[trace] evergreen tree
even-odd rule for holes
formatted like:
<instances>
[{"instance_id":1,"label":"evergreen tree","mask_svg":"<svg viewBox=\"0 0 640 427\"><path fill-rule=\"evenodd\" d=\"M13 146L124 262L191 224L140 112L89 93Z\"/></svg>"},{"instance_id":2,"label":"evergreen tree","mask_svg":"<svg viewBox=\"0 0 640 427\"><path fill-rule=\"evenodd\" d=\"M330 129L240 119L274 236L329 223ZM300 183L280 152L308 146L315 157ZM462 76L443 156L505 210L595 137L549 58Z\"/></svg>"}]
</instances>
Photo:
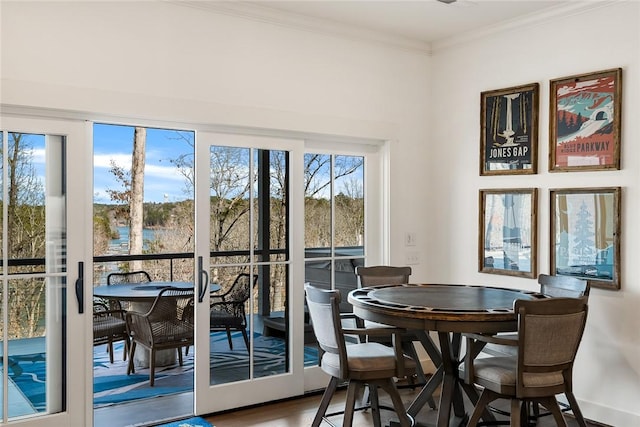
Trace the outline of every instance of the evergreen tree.
<instances>
[{"instance_id":1,"label":"evergreen tree","mask_svg":"<svg viewBox=\"0 0 640 427\"><path fill-rule=\"evenodd\" d=\"M591 218L591 214L588 210L585 202L583 201L577 214L577 219L574 231L575 236L574 241L573 253L577 258L578 263L583 264L587 264L592 262L595 251L594 247L595 243L593 239L593 226L594 224Z\"/></svg>"}]
</instances>

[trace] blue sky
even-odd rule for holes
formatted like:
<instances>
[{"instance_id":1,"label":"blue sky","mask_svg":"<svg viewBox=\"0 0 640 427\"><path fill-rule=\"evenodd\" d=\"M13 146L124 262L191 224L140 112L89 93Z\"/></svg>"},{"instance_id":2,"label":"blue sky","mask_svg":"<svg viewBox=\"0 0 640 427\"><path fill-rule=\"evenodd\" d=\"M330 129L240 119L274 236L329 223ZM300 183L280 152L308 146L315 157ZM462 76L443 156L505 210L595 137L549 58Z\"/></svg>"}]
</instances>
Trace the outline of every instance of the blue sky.
<instances>
[{"instance_id":1,"label":"blue sky","mask_svg":"<svg viewBox=\"0 0 640 427\"><path fill-rule=\"evenodd\" d=\"M188 144L189 140L193 145L194 133L190 132L147 128L145 167L144 198L145 202L179 201L192 198L192 195L186 195L186 179L171 162L182 154L193 154L193 146ZM112 203L106 190L122 190L121 186L109 171L112 161L126 170L130 170L133 147L133 139L134 127L129 126L94 124L94 203Z\"/></svg>"}]
</instances>

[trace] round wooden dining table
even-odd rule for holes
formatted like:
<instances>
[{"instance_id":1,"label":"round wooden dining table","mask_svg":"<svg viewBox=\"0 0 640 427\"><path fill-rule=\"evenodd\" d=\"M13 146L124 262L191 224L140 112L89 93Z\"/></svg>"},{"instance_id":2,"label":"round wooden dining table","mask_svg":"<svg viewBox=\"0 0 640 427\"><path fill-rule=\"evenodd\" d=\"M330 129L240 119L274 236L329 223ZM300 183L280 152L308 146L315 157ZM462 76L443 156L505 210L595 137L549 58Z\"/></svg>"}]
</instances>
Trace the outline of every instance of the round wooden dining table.
<instances>
[{"instance_id":1,"label":"round wooden dining table","mask_svg":"<svg viewBox=\"0 0 640 427\"><path fill-rule=\"evenodd\" d=\"M430 355L438 367L436 372L407 409L407 413L414 419L442 380L442 386L437 421L437 427L450 426L452 406L455 415L454 422L457 424L466 420L461 387L475 405L478 398L475 388L460 381L458 370L460 362L461 333L487 333L512 332L517 330L517 319L513 309L514 301L518 299L534 299L545 298L541 293L522 290L484 286L428 284L411 284L407 285L388 285L360 288L349 292L348 300L353 306L354 314L362 319L418 331L435 331L438 335L440 355Z\"/></svg>"}]
</instances>

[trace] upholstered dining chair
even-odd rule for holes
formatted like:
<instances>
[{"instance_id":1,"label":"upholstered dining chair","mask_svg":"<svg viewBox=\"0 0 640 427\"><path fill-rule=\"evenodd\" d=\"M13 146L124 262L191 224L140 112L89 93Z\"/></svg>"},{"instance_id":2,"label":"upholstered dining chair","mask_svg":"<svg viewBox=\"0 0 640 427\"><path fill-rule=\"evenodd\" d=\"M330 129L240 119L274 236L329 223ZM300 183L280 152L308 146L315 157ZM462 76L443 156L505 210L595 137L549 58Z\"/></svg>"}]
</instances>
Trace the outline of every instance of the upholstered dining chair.
<instances>
[{"instance_id":1,"label":"upholstered dining chair","mask_svg":"<svg viewBox=\"0 0 640 427\"><path fill-rule=\"evenodd\" d=\"M380 265L376 266L360 266L356 267L355 273L358 279L358 283L359 287L363 287L383 285L395 285L408 284L412 269L410 266L397 266ZM416 374L421 383L426 383L427 379L425 375L414 343L420 340L416 331L404 330L400 337L402 350L414 360L416 367ZM437 352L435 344L428 335L424 334L423 339L425 348L430 355ZM373 338L368 338L387 345L391 343L391 333L387 336L377 336ZM388 327L388 325L384 325L373 322L365 321L358 326L371 327ZM429 404L432 409L436 408L435 401L432 396L429 400Z\"/></svg>"},{"instance_id":2,"label":"upholstered dining chair","mask_svg":"<svg viewBox=\"0 0 640 427\"><path fill-rule=\"evenodd\" d=\"M409 427L413 422L407 414L395 384L394 377L405 376L403 369L414 369L413 361L402 354L398 347L394 348L373 342L366 342L347 344L345 340L345 334L358 335L364 331L360 328L343 328L339 306L341 299L340 290L325 290L305 284L306 301L319 348L323 351L320 364L322 370L331 377L311 426L318 427L324 419L327 409L339 383L348 381L343 426L352 426L356 396L365 383L370 388L372 416L376 427L381 425L378 400L378 386L386 391L390 397L402 427ZM381 329L371 328L365 332L369 335L379 332L389 334L388 328ZM398 359L405 359L399 364Z\"/></svg>"},{"instance_id":3,"label":"upholstered dining chair","mask_svg":"<svg viewBox=\"0 0 640 427\"><path fill-rule=\"evenodd\" d=\"M235 279L231 287L225 292L219 295L214 293L210 294L210 331L226 331L230 349L233 350L233 346L231 334L231 330L236 330L241 331L247 350L249 350L249 342L246 330L247 324L245 305L251 294L253 287L257 282L258 276L245 273L239 273Z\"/></svg>"},{"instance_id":4,"label":"upholstered dining chair","mask_svg":"<svg viewBox=\"0 0 640 427\"><path fill-rule=\"evenodd\" d=\"M552 275L540 274L538 277L538 282L540 286L540 292L545 295L552 297L566 297L577 298L590 295L590 286L587 280L584 280L577 277L558 275Z\"/></svg>"},{"instance_id":5,"label":"upholstered dining chair","mask_svg":"<svg viewBox=\"0 0 640 427\"><path fill-rule=\"evenodd\" d=\"M540 286L540 293L550 297L566 297L573 298L588 297L590 291L590 287L587 281L575 277L567 276L554 276L543 274L538 275L538 282ZM493 343L489 343L481 350L485 353L498 356L505 355L515 355L518 347L509 345L502 345ZM501 333L499 338L517 340L518 333Z\"/></svg>"},{"instance_id":6,"label":"upholstered dining chair","mask_svg":"<svg viewBox=\"0 0 640 427\"><path fill-rule=\"evenodd\" d=\"M588 298L590 291L590 286L588 281L571 276L539 274L538 278L538 282L540 286L540 293L553 298L559 297L578 298L584 297ZM517 346L494 343L487 343L481 352L495 356L512 355L517 355ZM577 404L572 392L570 391L566 395L569 405L576 419L581 427L586 427L586 423L582 414ZM504 333L499 335L501 339L506 339L517 340L519 334L515 333ZM533 411L532 415L535 419L540 416L538 405L533 405ZM568 389L571 390L571 384Z\"/></svg>"},{"instance_id":7,"label":"upholstered dining chair","mask_svg":"<svg viewBox=\"0 0 640 427\"><path fill-rule=\"evenodd\" d=\"M176 349L180 366L184 365L181 348L194 344L194 331L193 316L189 314L186 308L191 307L194 295L193 290L168 287L161 290L147 313L142 313L130 311L126 313L127 326L131 337L131 342L127 375L135 372L134 355L138 344L150 351L149 360L150 372L149 376L150 386L154 386L155 376L155 357L157 350Z\"/></svg>"},{"instance_id":8,"label":"upholstered dining chair","mask_svg":"<svg viewBox=\"0 0 640 427\"><path fill-rule=\"evenodd\" d=\"M93 346L107 344L107 351L109 354L110 363L114 363L114 357L113 342L124 341L123 361L126 359L130 344L130 339L127 329L124 310L111 310L106 303L96 300L93 304Z\"/></svg>"},{"instance_id":9,"label":"upholstered dining chair","mask_svg":"<svg viewBox=\"0 0 640 427\"><path fill-rule=\"evenodd\" d=\"M141 271L121 272L111 273L107 275L107 285L120 285L129 284L133 285L135 284L151 282L151 278L148 272L140 270ZM129 306L127 302L113 300L109 302L111 309L129 309Z\"/></svg>"},{"instance_id":10,"label":"upholstered dining chair","mask_svg":"<svg viewBox=\"0 0 640 427\"><path fill-rule=\"evenodd\" d=\"M489 403L498 398L511 399L510 416L510 425L520 427L523 410L522 402L532 402L543 405L552 413L558 426L567 426L566 422L555 396L564 392L571 402L574 414L581 413L571 391L572 383L572 371L575 358L585 327L587 316L587 299L558 297L535 300L515 300L514 310L518 317L518 340L475 334L467 334L467 348L470 349L482 342L496 342L505 345L517 347L517 354L479 358L473 358L473 351L468 351L465 357L464 372L465 380L470 384L476 384L483 388L468 424L469 427L475 426Z\"/></svg>"}]
</instances>

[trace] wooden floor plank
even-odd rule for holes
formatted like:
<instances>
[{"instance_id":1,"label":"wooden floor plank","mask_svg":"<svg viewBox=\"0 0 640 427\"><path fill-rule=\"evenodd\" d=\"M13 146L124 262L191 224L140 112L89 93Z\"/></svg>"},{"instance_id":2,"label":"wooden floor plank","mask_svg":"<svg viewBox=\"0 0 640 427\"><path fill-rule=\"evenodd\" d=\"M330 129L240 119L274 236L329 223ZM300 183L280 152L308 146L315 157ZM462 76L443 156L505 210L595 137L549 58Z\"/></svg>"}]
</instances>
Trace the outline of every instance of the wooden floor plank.
<instances>
[{"instance_id":1,"label":"wooden floor plank","mask_svg":"<svg viewBox=\"0 0 640 427\"><path fill-rule=\"evenodd\" d=\"M262 405L203 417L216 427L299 427L310 426L322 396L318 394L311 396ZM369 427L373 424L370 411L357 411L354 417L353 427ZM329 413L343 410L346 391L341 389L336 394L328 411ZM437 412L426 407L418 415L418 421L422 423L429 423L435 425ZM551 415L539 419L537 427L551 427L556 425ZM392 411L382 410L381 414L384 427L388 426L390 419L398 419ZM415 392L410 389L399 390L407 407L414 396ZM335 426L342 426L342 415L328 418ZM569 415L565 416L569 427L578 426L577 422ZM381 392L381 403L390 406L390 400ZM508 402L499 401L500 408L508 409ZM591 427L606 427L601 424L593 423L587 423ZM467 410L470 415L472 409L469 404ZM325 422L322 427L331 426ZM500 419L506 419L506 417L496 416Z\"/></svg>"}]
</instances>

